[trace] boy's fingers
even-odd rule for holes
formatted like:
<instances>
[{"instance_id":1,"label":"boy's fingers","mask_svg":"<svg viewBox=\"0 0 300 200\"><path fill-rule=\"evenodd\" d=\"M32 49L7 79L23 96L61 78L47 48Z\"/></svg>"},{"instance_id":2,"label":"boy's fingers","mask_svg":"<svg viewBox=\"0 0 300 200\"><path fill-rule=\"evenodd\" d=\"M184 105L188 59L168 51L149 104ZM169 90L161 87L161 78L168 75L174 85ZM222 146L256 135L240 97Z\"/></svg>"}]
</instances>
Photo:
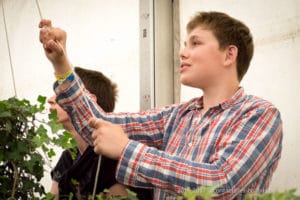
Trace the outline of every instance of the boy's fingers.
<instances>
[{"instance_id":1,"label":"boy's fingers","mask_svg":"<svg viewBox=\"0 0 300 200\"><path fill-rule=\"evenodd\" d=\"M41 27L40 32L39 38L41 43L42 43L47 40L47 39L49 36L49 32L48 28L42 28Z\"/></svg>"},{"instance_id":2,"label":"boy's fingers","mask_svg":"<svg viewBox=\"0 0 300 200\"><path fill-rule=\"evenodd\" d=\"M59 54L60 55L64 54L63 53L63 46L57 41L50 40L47 44L46 48L44 49L49 50L52 52L53 51Z\"/></svg>"},{"instance_id":3,"label":"boy's fingers","mask_svg":"<svg viewBox=\"0 0 300 200\"><path fill-rule=\"evenodd\" d=\"M46 19L42 19L39 24L39 28L50 27L52 26L51 20Z\"/></svg>"},{"instance_id":4,"label":"boy's fingers","mask_svg":"<svg viewBox=\"0 0 300 200\"><path fill-rule=\"evenodd\" d=\"M100 127L101 123L102 120L101 120L97 118L92 118L89 122L89 126L92 128L96 129Z\"/></svg>"}]
</instances>

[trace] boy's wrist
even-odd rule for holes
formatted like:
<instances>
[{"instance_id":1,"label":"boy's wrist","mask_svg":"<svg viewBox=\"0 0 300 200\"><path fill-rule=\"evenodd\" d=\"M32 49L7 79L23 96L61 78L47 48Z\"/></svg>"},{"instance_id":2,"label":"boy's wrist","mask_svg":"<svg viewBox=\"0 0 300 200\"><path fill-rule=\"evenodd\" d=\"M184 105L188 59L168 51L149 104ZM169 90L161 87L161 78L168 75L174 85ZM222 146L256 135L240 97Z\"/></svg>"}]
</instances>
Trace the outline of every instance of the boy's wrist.
<instances>
[{"instance_id":1,"label":"boy's wrist","mask_svg":"<svg viewBox=\"0 0 300 200\"><path fill-rule=\"evenodd\" d=\"M74 72L73 68L72 68L64 74L58 75L56 75L56 79L59 84L62 84L65 80L69 80L67 81L71 82L75 79Z\"/></svg>"},{"instance_id":2,"label":"boy's wrist","mask_svg":"<svg viewBox=\"0 0 300 200\"><path fill-rule=\"evenodd\" d=\"M67 73L71 70L73 70L73 67L68 60L64 60L64 61L57 63L53 63L54 68L55 72L54 71L55 76L59 76L63 75Z\"/></svg>"}]
</instances>

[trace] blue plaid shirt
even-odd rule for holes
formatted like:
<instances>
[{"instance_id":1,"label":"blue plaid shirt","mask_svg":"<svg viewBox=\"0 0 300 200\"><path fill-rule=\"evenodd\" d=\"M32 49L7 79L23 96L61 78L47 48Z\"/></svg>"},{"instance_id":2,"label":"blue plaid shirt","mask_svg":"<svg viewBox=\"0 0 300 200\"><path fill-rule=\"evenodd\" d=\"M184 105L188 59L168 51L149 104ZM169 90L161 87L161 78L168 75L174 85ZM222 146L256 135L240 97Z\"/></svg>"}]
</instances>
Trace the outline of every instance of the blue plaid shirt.
<instances>
[{"instance_id":1,"label":"blue plaid shirt","mask_svg":"<svg viewBox=\"0 0 300 200\"><path fill-rule=\"evenodd\" d=\"M105 113L92 99L77 76L64 91L56 82L54 86L58 102L69 114L76 129L88 143L92 145L91 133L93 129L88 126L88 121L94 116L121 125L123 129L131 139L120 157L116 173L117 180L126 185L149 188L154 187L154 199L174 199L188 188L197 189L203 186L219 186L215 199L238 199L248 192L264 192L268 187L273 173L276 168L281 155L282 143L282 123L279 111L269 102L257 97L245 94L243 88L239 89L233 97L210 109L202 117L200 112L203 102L202 97L195 98L187 102L136 113Z\"/></svg>"}]
</instances>

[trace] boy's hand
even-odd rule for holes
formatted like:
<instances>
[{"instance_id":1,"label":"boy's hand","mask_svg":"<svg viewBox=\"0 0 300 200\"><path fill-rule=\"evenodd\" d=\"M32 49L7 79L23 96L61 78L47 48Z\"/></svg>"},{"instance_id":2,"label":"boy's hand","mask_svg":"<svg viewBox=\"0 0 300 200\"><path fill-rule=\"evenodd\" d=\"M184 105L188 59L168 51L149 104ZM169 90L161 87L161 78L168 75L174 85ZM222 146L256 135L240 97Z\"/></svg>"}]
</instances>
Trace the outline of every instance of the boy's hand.
<instances>
[{"instance_id":1,"label":"boy's hand","mask_svg":"<svg viewBox=\"0 0 300 200\"><path fill-rule=\"evenodd\" d=\"M119 159L124 149L129 141L129 139L124 132L120 125L118 125L105 121L96 118L92 118L89 123L90 127L94 128L95 129L92 135L92 136L94 140L94 151L98 154L104 155L112 159Z\"/></svg>"},{"instance_id":2,"label":"boy's hand","mask_svg":"<svg viewBox=\"0 0 300 200\"><path fill-rule=\"evenodd\" d=\"M40 33L39 37L40 41L43 45L44 50L47 57L53 65L55 70L56 75L57 74L63 74L65 73L72 67L68 60L66 50L66 41L67 35L65 31L59 28L52 27L52 25L51 20L44 19L39 22Z\"/></svg>"}]
</instances>

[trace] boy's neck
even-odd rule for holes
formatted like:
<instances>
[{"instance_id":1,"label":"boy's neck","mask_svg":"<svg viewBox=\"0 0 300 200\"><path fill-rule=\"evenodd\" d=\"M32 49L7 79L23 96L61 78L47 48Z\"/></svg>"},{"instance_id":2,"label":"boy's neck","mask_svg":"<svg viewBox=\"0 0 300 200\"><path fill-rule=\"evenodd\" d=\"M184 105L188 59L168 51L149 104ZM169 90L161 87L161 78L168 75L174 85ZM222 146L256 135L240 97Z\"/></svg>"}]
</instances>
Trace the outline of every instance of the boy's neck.
<instances>
[{"instance_id":1,"label":"boy's neck","mask_svg":"<svg viewBox=\"0 0 300 200\"><path fill-rule=\"evenodd\" d=\"M226 100L231 98L236 93L239 88L239 84L233 84L231 85L223 86L215 88L203 90L203 105L202 114L205 114L209 109L210 108L218 105Z\"/></svg>"}]
</instances>

